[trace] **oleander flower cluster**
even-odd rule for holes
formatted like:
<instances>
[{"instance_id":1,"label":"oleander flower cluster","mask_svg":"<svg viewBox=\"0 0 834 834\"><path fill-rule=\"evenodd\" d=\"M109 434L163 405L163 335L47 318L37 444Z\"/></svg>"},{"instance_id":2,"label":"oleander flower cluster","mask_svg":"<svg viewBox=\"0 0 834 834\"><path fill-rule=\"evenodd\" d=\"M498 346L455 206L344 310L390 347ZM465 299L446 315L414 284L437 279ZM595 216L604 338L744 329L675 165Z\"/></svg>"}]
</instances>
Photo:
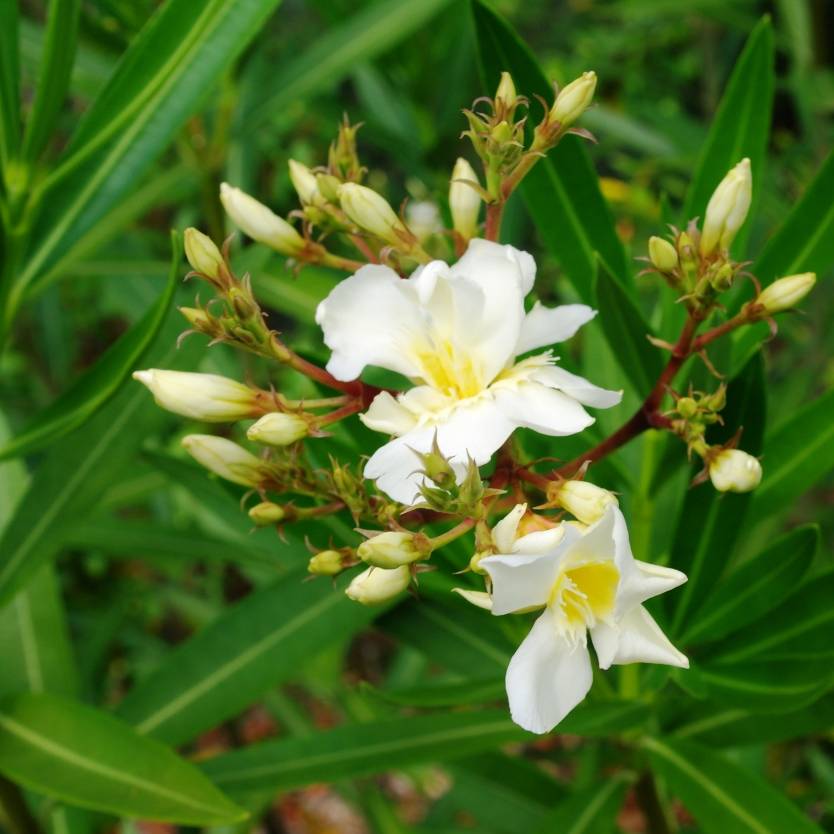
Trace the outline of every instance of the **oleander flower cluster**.
<instances>
[{"instance_id":1,"label":"oleander flower cluster","mask_svg":"<svg viewBox=\"0 0 834 834\"><path fill-rule=\"evenodd\" d=\"M739 448L742 428L722 443L711 439L727 399L723 382L706 391L676 390L676 378L684 363L699 356L714 370L706 351L713 342L734 330L790 310L811 290L813 274L788 276L760 290L731 316L719 300L747 271L731 257L731 245L746 219L753 189L750 163L742 159L716 187L702 221L649 240L646 273L665 282L686 310L686 324L675 342L653 341L665 355L665 369L636 412L621 415L623 391L606 388L567 369L583 327L599 327L594 308L583 303L542 304L534 255L499 241L504 207L518 185L560 141L590 135L575 124L592 101L597 77L590 71L560 90L534 127L530 103L504 72L494 97L464 112L480 173L462 156L452 167L447 202L451 226L444 229L438 207L430 202L399 212L364 180L355 127L344 121L323 165L313 168L290 159L289 172L300 206L286 219L235 186L223 183L218 197L232 222L249 238L278 252L297 268L313 263L342 277L318 304L315 319L327 361L322 366L301 355L270 326L247 275L237 276L230 251L193 228L185 233L185 250L194 275L212 288L210 304L181 309L192 330L260 358L271 372L270 384L263 387L214 374L148 369L134 373L162 407L199 423L228 425L220 434L190 433L181 441L188 454L217 476L244 487L253 524L278 529L340 513L351 518L357 535L353 541L332 542L322 523L308 567L310 574L341 579L347 597L364 605L400 605L409 589L419 597L421 575L456 560L456 593L491 616L513 616L532 623L506 670L506 689L513 720L534 733L548 732L585 698L593 682L591 647L601 670L617 664L654 663L686 669L689 664L649 611L652 599L687 581L680 570L635 559L620 498L601 484L595 464L646 430L667 432L683 441L686 456L702 462L691 487L708 480L721 493L754 490L763 475L759 460ZM601 409L613 409L621 427L571 458L562 438L586 432ZM342 422L361 448L346 460L330 445L327 454L308 454ZM278 381L286 373L307 377L312 395L291 399ZM546 438L547 458L529 457L529 436ZM635 510L632 496L622 496L624 507ZM446 548L443 562L431 557Z\"/></svg>"}]
</instances>

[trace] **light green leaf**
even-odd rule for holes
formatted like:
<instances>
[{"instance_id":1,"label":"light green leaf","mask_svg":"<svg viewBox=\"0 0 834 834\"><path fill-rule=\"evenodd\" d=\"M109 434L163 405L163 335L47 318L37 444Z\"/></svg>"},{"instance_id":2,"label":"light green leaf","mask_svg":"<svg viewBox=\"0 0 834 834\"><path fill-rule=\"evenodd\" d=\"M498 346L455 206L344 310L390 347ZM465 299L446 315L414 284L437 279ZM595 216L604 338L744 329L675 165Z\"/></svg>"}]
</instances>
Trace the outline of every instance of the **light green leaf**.
<instances>
[{"instance_id":1,"label":"light green leaf","mask_svg":"<svg viewBox=\"0 0 834 834\"><path fill-rule=\"evenodd\" d=\"M549 813L536 830L536 834L614 834L617 814L623 803L630 779L621 775L610 778L604 782L582 790L563 800Z\"/></svg>"},{"instance_id":2,"label":"light green leaf","mask_svg":"<svg viewBox=\"0 0 834 834\"><path fill-rule=\"evenodd\" d=\"M0 771L10 778L40 792L81 806L125 816L195 825L214 825L238 821L246 818L246 812L232 803L198 770L160 743L140 736L131 728L106 713L54 695L27 694L15 697L0 712Z\"/></svg>"},{"instance_id":3,"label":"light green leaf","mask_svg":"<svg viewBox=\"0 0 834 834\"><path fill-rule=\"evenodd\" d=\"M327 580L304 582L304 572L294 572L275 584L252 594L224 613L211 625L170 653L148 678L139 683L119 706L119 715L135 725L138 731L175 743L186 741L246 707L275 685L297 672L299 665L323 649L347 638L368 624L379 611L351 602ZM299 562L306 563L307 551L298 553Z\"/></svg>"},{"instance_id":4,"label":"light green leaf","mask_svg":"<svg viewBox=\"0 0 834 834\"><path fill-rule=\"evenodd\" d=\"M242 797L256 793L284 790L316 782L328 782L346 778L354 778L397 768L428 762L440 762L495 748L510 741L520 741L531 737L512 722L506 712L502 710L436 714L397 718L371 723L345 726L303 737L264 743L223 755L204 764L204 770L215 783L233 796Z\"/></svg>"},{"instance_id":5,"label":"light green leaf","mask_svg":"<svg viewBox=\"0 0 834 834\"><path fill-rule=\"evenodd\" d=\"M69 388L37 416L22 432L0 447L0 459L28 454L57 440L81 424L102 407L118 390L156 336L169 310L177 284L181 252L180 236L174 233L172 237L173 256L167 286L157 301L134 326L121 337Z\"/></svg>"},{"instance_id":6,"label":"light green leaf","mask_svg":"<svg viewBox=\"0 0 834 834\"><path fill-rule=\"evenodd\" d=\"M712 192L727 172L744 157L750 157L753 178L754 204L762 185L762 177L771 122L774 79L773 35L770 19L765 16L752 32L732 72L695 171L686 200L684 222L698 215L702 218ZM741 253L747 232L743 229L733 247Z\"/></svg>"},{"instance_id":7,"label":"light green leaf","mask_svg":"<svg viewBox=\"0 0 834 834\"><path fill-rule=\"evenodd\" d=\"M694 816L705 834L821 834L821 830L815 825L778 791L767 783L721 756L693 742L667 739L646 739L642 744L656 770L667 782L671 790Z\"/></svg>"},{"instance_id":8,"label":"light green leaf","mask_svg":"<svg viewBox=\"0 0 834 834\"><path fill-rule=\"evenodd\" d=\"M600 192L596 173L581 140L575 136L566 136L548 158L540 161L522 182L521 192L542 237L552 254L559 260L583 301L590 302L592 295L591 279L595 271L595 252L599 253L621 285L630 286L629 272L623 247L617 236L609 209ZM504 19L479 0L472 3L486 96L493 94L502 71L511 71L519 93L529 97L540 95L550 102L553 96L552 87L527 47Z\"/></svg>"},{"instance_id":9,"label":"light green leaf","mask_svg":"<svg viewBox=\"0 0 834 834\"><path fill-rule=\"evenodd\" d=\"M809 525L795 530L779 539L770 547L733 572L715 588L698 615L680 638L684 646L724 637L737 629L747 625L769 611L785 598L786 592L796 587L809 568L819 544L819 528Z\"/></svg>"}]
</instances>

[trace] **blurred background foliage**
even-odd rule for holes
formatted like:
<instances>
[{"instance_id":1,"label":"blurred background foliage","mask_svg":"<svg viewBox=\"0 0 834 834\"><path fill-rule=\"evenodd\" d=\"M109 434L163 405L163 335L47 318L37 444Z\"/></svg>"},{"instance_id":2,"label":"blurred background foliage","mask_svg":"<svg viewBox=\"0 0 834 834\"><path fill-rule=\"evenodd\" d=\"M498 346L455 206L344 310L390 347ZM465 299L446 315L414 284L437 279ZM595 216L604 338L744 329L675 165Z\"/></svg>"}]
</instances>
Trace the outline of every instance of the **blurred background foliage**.
<instances>
[{"instance_id":1,"label":"blurred background foliage","mask_svg":"<svg viewBox=\"0 0 834 834\"><path fill-rule=\"evenodd\" d=\"M343 520L288 530L286 544L271 529L251 534L237 494L182 460L176 441L193 428L156 410L140 386L128 383L91 423L26 459L0 463L0 522L8 519L32 471L42 491L26 495L32 554L59 556L56 573L41 567L2 613L0 645L9 659L0 692L15 692L18 674L31 674L16 644L22 621L55 627L43 639L39 688L118 708L123 718L199 757L266 738L306 739L315 728L396 715L398 700L356 684L408 691L415 705L429 670L439 681L480 680L479 704L501 698L495 687L514 635L487 628L484 647L469 644L483 627L481 619L462 637L457 630L473 613L431 603L384 615L383 628L354 638L372 615L341 605L310 619L298 645L270 644L275 624L331 597L298 582L308 534L316 545L356 538ZM169 271L170 229L196 225L220 241L229 232L218 201L218 183L229 180L285 214L295 203L285 164L289 158L320 165L343 113L364 124L359 140L370 183L395 203L436 201L442 213L453 160L464 152L462 108L483 94L471 8L460 0L287 0L236 43L211 84L181 88L188 109L94 224L73 230L64 252L36 275L15 312L0 366L3 436L18 434L159 299ZM748 250L756 254L786 216L831 151L834 134L834 6L824 0L566 0L562 2L498 0L490 5L513 22L549 77L563 84L590 68L600 76L597 104L584 120L600 141L589 150L629 257L645 254L647 237L676 220L733 64L762 14L774 19L776 80L772 130ZM611 831L610 827L568 829L569 810L548 810L560 797L582 810L592 801L611 807L619 832L645 832L650 822L634 788L609 777L602 792L596 780L617 766L617 753L593 741L562 733L535 743L528 761L492 752L444 766L411 765L386 776L280 793L317 779L303 767L252 800L270 832ZM49 179L93 102L159 4L150 0L84 0L79 6L77 51L67 68L68 96L28 173L27 188ZM829 831L834 831L831 703L817 709L818 723L798 720L768 745L738 723L724 740L693 729L691 734L777 784ZM786 317L765 349L771 427L790 419L799 406L834 388L831 262L801 315ZM340 276L314 267L295 275L278 258L236 237L232 260L250 270L272 319L309 356L323 358L320 336L311 323L315 305ZM662 454L649 437L617 459L641 486L631 507L638 557L659 560L669 552L677 510L667 489L656 496L647 461ZM180 716L169 711L177 668L197 679L228 637L230 658L238 645L265 645L247 678L213 682L223 703ZM739 561L773 542L776 533L806 521L819 522L830 554L834 484L829 473L796 505L783 506L778 491L760 506L766 518L743 536ZM503 238L536 254L543 299L573 301L577 296L519 201L512 201ZM31 107L47 35L45 3L26 0L19 5L23 112ZM263 378L265 369L220 347L204 352L193 336L178 353L178 367ZM619 371L600 335L588 334L580 351L595 380L618 388ZM665 339L675 336L674 313L660 302L656 280L636 278L640 304ZM255 588L262 594L250 619L214 621ZM59 823L74 834L97 830L107 819L72 813ZM170 317L162 328L156 362L183 328ZM641 530L639 498L652 499L656 523ZM700 830L682 805L675 805L676 823L685 832ZM62 809L34 795L30 805L41 819ZM271 377L289 393L305 390L296 378ZM331 448L350 451L357 438L338 433ZM178 287L177 303L190 304L198 287ZM151 114L142 135L170 130ZM271 583L277 574L288 575L293 589ZM494 745L514 737L502 723ZM618 416L602 415L603 428L616 426ZM682 487L687 475L679 465L674 482ZM409 731L395 722L383 734ZM43 216L64 210L59 199ZM122 94L142 98L141 85Z\"/></svg>"}]
</instances>

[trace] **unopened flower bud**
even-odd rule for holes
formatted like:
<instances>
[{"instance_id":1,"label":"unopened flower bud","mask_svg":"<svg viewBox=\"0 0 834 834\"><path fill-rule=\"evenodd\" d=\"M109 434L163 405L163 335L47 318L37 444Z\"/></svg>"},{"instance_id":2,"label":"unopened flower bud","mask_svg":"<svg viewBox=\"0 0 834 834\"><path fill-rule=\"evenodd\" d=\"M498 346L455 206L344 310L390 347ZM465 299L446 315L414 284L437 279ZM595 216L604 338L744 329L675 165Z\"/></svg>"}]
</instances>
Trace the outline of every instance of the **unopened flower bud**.
<instances>
[{"instance_id":1,"label":"unopened flower bud","mask_svg":"<svg viewBox=\"0 0 834 834\"><path fill-rule=\"evenodd\" d=\"M280 505L266 501L253 506L248 513L251 520L258 526L267 526L281 522L286 516L286 512Z\"/></svg>"},{"instance_id":2,"label":"unopened flower bud","mask_svg":"<svg viewBox=\"0 0 834 834\"><path fill-rule=\"evenodd\" d=\"M728 249L745 220L750 206L752 194L752 180L750 160L745 158L729 171L713 193L707 206L700 243L701 255L709 255L717 249Z\"/></svg>"},{"instance_id":3,"label":"unopened flower bud","mask_svg":"<svg viewBox=\"0 0 834 834\"><path fill-rule=\"evenodd\" d=\"M319 191L316 175L304 164L290 158L288 163L290 179L303 205L314 205L319 206L326 202Z\"/></svg>"},{"instance_id":4,"label":"unopened flower bud","mask_svg":"<svg viewBox=\"0 0 834 834\"><path fill-rule=\"evenodd\" d=\"M388 202L374 190L356 183L344 183L339 190L340 205L349 218L359 227L388 242L396 245L402 242L397 233L407 233L401 221Z\"/></svg>"},{"instance_id":5,"label":"unopened flower bud","mask_svg":"<svg viewBox=\"0 0 834 834\"><path fill-rule=\"evenodd\" d=\"M343 569L343 555L339 551L330 549L317 553L309 560L308 567L308 572L315 575L334 576L340 573Z\"/></svg>"},{"instance_id":6,"label":"unopened flower bud","mask_svg":"<svg viewBox=\"0 0 834 834\"><path fill-rule=\"evenodd\" d=\"M434 235L444 231L440 219L440 214L436 203L426 200L407 203L406 214L408 226L420 242L424 242Z\"/></svg>"},{"instance_id":7,"label":"unopened flower bud","mask_svg":"<svg viewBox=\"0 0 834 834\"><path fill-rule=\"evenodd\" d=\"M316 175L317 188L326 201L334 203L339 203L339 193L342 183L336 176L330 174L320 173Z\"/></svg>"},{"instance_id":8,"label":"unopened flower bud","mask_svg":"<svg viewBox=\"0 0 834 834\"><path fill-rule=\"evenodd\" d=\"M725 384L721 384L716 391L703 399L703 405L713 411L720 411L726 406L726 391L727 389Z\"/></svg>"},{"instance_id":9,"label":"unopened flower bud","mask_svg":"<svg viewBox=\"0 0 834 834\"><path fill-rule=\"evenodd\" d=\"M402 566L390 570L376 567L371 567L354 577L345 592L350 599L365 605L372 605L384 603L394 598L407 588L411 579L410 569L406 566Z\"/></svg>"},{"instance_id":10,"label":"unopened flower bud","mask_svg":"<svg viewBox=\"0 0 834 834\"><path fill-rule=\"evenodd\" d=\"M513 127L505 120L503 120L493 127L490 135L493 140L498 143L506 143L513 139Z\"/></svg>"},{"instance_id":11,"label":"unopened flower bud","mask_svg":"<svg viewBox=\"0 0 834 834\"><path fill-rule=\"evenodd\" d=\"M550 120L559 123L564 130L577 120L589 106L593 98L597 82L597 77L594 71L583 72L583 75L571 82L560 91L550 112Z\"/></svg>"},{"instance_id":12,"label":"unopened flower bud","mask_svg":"<svg viewBox=\"0 0 834 834\"><path fill-rule=\"evenodd\" d=\"M677 251L673 245L668 241L657 236L651 236L648 245L650 259L653 266L661 272L671 272L678 266L679 260Z\"/></svg>"},{"instance_id":13,"label":"unopened flower bud","mask_svg":"<svg viewBox=\"0 0 834 834\"><path fill-rule=\"evenodd\" d=\"M388 531L375 536L361 543L357 549L357 555L363 561L374 566L384 568L393 568L412 563L422 558L426 555L416 546L414 534L406 532Z\"/></svg>"},{"instance_id":14,"label":"unopened flower bud","mask_svg":"<svg viewBox=\"0 0 834 834\"><path fill-rule=\"evenodd\" d=\"M218 436L194 434L182 438L182 445L197 462L224 479L245 486L256 487L264 481L268 473L263 462L233 441Z\"/></svg>"},{"instance_id":15,"label":"unopened flower bud","mask_svg":"<svg viewBox=\"0 0 834 834\"><path fill-rule=\"evenodd\" d=\"M711 279L711 286L718 292L725 292L731 288L734 277L734 270L730 263L724 263L715 273Z\"/></svg>"},{"instance_id":16,"label":"unopened flower bud","mask_svg":"<svg viewBox=\"0 0 834 834\"><path fill-rule=\"evenodd\" d=\"M681 397L676 404L676 409L683 419L688 419L694 416L698 410L698 405L693 397Z\"/></svg>"},{"instance_id":17,"label":"unopened flower bud","mask_svg":"<svg viewBox=\"0 0 834 834\"><path fill-rule=\"evenodd\" d=\"M194 270L210 278L217 278L220 270L226 265L219 249L209 237L195 228L189 226L184 233L184 248L187 260Z\"/></svg>"},{"instance_id":18,"label":"unopened flower bud","mask_svg":"<svg viewBox=\"0 0 834 834\"><path fill-rule=\"evenodd\" d=\"M221 183L220 198L225 210L233 222L249 237L267 245L284 255L291 256L298 254L305 246L304 238L286 221L257 200L239 189L225 183Z\"/></svg>"},{"instance_id":19,"label":"unopened flower bud","mask_svg":"<svg viewBox=\"0 0 834 834\"><path fill-rule=\"evenodd\" d=\"M309 424L305 419L296 414L281 412L272 412L263 416L247 430L247 438L251 441L266 445L279 447L291 445L309 434Z\"/></svg>"},{"instance_id":20,"label":"unopened flower bud","mask_svg":"<svg viewBox=\"0 0 834 834\"><path fill-rule=\"evenodd\" d=\"M514 82L510 73L505 71L501 73L500 81L494 97L497 105L500 102L505 108L511 107L515 102L517 98L517 94Z\"/></svg>"},{"instance_id":21,"label":"unopened flower bud","mask_svg":"<svg viewBox=\"0 0 834 834\"><path fill-rule=\"evenodd\" d=\"M479 185L478 176L468 161L460 156L457 160L453 169L449 193L449 205L454 229L463 239L467 241L476 235L481 202L481 196L467 181Z\"/></svg>"},{"instance_id":22,"label":"unopened flower bud","mask_svg":"<svg viewBox=\"0 0 834 834\"><path fill-rule=\"evenodd\" d=\"M783 277L774 282L764 289L755 302L768 314L775 314L793 308L806 297L816 282L816 274L810 272Z\"/></svg>"},{"instance_id":23,"label":"unopened flower bud","mask_svg":"<svg viewBox=\"0 0 834 834\"><path fill-rule=\"evenodd\" d=\"M189 323L195 330L202 331L210 329L212 325L212 318L205 310L200 308L180 307L179 310Z\"/></svg>"},{"instance_id":24,"label":"unopened flower bud","mask_svg":"<svg viewBox=\"0 0 834 834\"><path fill-rule=\"evenodd\" d=\"M737 449L723 449L711 458L708 465L710 479L717 490L721 492L731 492L742 493L751 491L759 485L762 475L762 468L760 462L750 454Z\"/></svg>"},{"instance_id":25,"label":"unopened flower bud","mask_svg":"<svg viewBox=\"0 0 834 834\"><path fill-rule=\"evenodd\" d=\"M610 492L586 481L567 480L563 482L549 493L548 497L570 513L583 524L592 524L601 518L609 506L618 504L616 497Z\"/></svg>"},{"instance_id":26,"label":"unopened flower bud","mask_svg":"<svg viewBox=\"0 0 834 834\"><path fill-rule=\"evenodd\" d=\"M209 422L221 422L232 421L250 416L256 403L256 391L243 384L220 375L153 369L134 371L133 378L145 385L152 393L157 404L168 411L198 420Z\"/></svg>"}]
</instances>

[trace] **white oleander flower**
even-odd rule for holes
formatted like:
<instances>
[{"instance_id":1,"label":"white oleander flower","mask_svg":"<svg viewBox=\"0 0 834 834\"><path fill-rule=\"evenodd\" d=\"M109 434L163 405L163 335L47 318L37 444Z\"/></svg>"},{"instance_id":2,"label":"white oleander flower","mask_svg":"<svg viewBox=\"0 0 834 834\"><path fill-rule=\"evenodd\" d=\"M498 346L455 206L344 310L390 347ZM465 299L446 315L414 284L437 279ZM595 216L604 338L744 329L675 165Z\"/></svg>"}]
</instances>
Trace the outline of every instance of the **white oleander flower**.
<instances>
[{"instance_id":1,"label":"white oleander flower","mask_svg":"<svg viewBox=\"0 0 834 834\"><path fill-rule=\"evenodd\" d=\"M527 730L538 733L548 732L585 698L593 679L586 636L590 633L600 668L635 662L659 663L688 668L688 660L670 642L641 603L684 583L687 577L679 571L635 560L631 551L625 521L618 507L610 505L601 519L583 532L569 524L515 538L516 529L522 513L510 514L503 528L497 524L492 539L507 551L481 560L480 565L492 579L491 612L496 615L544 609L514 655L506 672L506 686L513 720ZM483 599L470 600L483 606Z\"/></svg>"},{"instance_id":2,"label":"white oleander flower","mask_svg":"<svg viewBox=\"0 0 834 834\"><path fill-rule=\"evenodd\" d=\"M711 459L708 465L709 476L716 490L723 492L745 493L751 491L757 487L761 481L762 475L762 467L757 458L741 450L735 449L723 449Z\"/></svg>"},{"instance_id":3,"label":"white oleander flower","mask_svg":"<svg viewBox=\"0 0 834 834\"><path fill-rule=\"evenodd\" d=\"M386 265L367 265L339 284L318 307L316 317L332 354L326 368L337 380L355 380L369 364L408 376L416 386L396 397L383 391L360 418L369 428L395 436L370 458L363 473L391 497L405 504L417 499L423 478L415 452L429 453L436 433L439 449L451 460L459 479L464 477L468 456L479 465L485 464L517 427L528 427L549 436L576 434L594 421L582 406L611 407L621 400L621 392L607 391L555 365L555 358L548 352L515 362L520 354L568 339L596 314L589 306L577 304L548 309L538 303L526 314L523 297L533 288L536 264L530 255L511 247L476 238L458 263L430 262L404 280Z\"/></svg>"}]
</instances>

